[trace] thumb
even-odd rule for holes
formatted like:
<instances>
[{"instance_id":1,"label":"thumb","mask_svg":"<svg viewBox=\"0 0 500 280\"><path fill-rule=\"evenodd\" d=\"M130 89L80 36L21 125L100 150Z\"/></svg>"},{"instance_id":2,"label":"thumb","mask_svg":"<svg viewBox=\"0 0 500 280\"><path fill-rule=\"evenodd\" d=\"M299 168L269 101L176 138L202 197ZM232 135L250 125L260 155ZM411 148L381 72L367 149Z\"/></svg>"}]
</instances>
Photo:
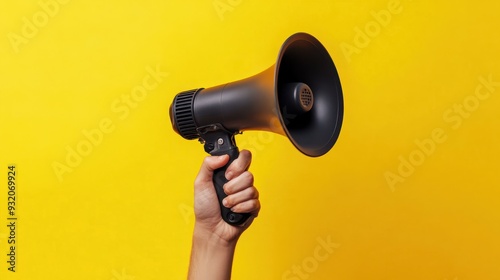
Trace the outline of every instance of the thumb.
<instances>
[{"instance_id":1,"label":"thumb","mask_svg":"<svg viewBox=\"0 0 500 280\"><path fill-rule=\"evenodd\" d=\"M206 183L210 183L212 182L213 174L214 170L215 170L224 166L229 160L229 156L227 155L224 155L220 156L209 156L205 158L202 164L196 179L195 184L196 185L202 185Z\"/></svg>"}]
</instances>

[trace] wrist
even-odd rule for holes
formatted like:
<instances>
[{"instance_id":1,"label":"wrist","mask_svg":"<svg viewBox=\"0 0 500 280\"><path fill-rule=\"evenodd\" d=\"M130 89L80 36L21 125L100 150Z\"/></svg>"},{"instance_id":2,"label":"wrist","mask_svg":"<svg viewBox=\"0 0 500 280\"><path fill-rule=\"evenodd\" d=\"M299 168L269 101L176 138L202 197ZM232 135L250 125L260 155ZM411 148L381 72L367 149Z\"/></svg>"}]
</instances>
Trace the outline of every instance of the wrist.
<instances>
[{"instance_id":1,"label":"wrist","mask_svg":"<svg viewBox=\"0 0 500 280\"><path fill-rule=\"evenodd\" d=\"M193 236L193 240L190 265L188 279L193 280L229 280L231 277L231 271L235 248L236 246L236 240L232 241L228 241L222 238L218 235L200 225L195 225Z\"/></svg>"},{"instance_id":2,"label":"wrist","mask_svg":"<svg viewBox=\"0 0 500 280\"><path fill-rule=\"evenodd\" d=\"M213 230L207 228L202 225L195 223L193 235L193 242L199 243L211 247L216 247L222 249L227 249L234 250L238 239L238 237L234 238L235 239L228 240L224 238L217 233Z\"/></svg>"}]
</instances>

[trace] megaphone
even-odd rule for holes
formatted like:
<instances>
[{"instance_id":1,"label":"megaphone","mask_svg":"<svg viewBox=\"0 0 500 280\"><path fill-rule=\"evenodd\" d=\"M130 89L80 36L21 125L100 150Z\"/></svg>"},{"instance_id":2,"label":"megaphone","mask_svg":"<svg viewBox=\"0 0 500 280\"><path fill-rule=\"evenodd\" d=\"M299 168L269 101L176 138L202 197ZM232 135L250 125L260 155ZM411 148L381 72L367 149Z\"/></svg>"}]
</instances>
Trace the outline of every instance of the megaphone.
<instances>
[{"instance_id":1,"label":"megaphone","mask_svg":"<svg viewBox=\"0 0 500 280\"><path fill-rule=\"evenodd\" d=\"M219 201L222 219L230 225L242 225L248 218L250 213L235 213L221 204L226 195L222 187L228 181L225 177L225 172L230 163L238 157L239 153L234 136L246 130L260 130L273 132L287 137L298 150L307 156L316 157L323 155L331 149L339 137L343 118L343 98L340 80L335 66L325 47L314 36L304 33L298 33L289 37L282 46L275 65L254 76L241 80L209 88L200 88L179 93L175 97L170 107L170 117L174 131L186 139L197 139L204 144L205 151L211 155L229 154L230 159L226 166L214 171L213 181Z\"/></svg>"}]
</instances>

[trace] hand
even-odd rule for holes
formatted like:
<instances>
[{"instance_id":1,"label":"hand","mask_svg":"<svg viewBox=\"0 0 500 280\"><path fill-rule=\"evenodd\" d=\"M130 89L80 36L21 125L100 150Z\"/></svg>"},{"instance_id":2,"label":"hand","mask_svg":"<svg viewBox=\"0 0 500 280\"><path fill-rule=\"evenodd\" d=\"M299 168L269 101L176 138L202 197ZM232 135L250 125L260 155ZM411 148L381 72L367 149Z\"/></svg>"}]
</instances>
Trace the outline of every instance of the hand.
<instances>
[{"instance_id":1,"label":"hand","mask_svg":"<svg viewBox=\"0 0 500 280\"><path fill-rule=\"evenodd\" d=\"M248 171L251 161L251 153L246 150L242 150L237 159L232 162L226 171L226 178L230 181L224 185L224 191L228 196L224 199L223 203L234 212L239 213L251 213L251 217L246 222L243 226L233 226L228 224L222 219L217 196L214 187L212 179L213 175L213 171L224 166L229 160L229 155L217 156L210 156L205 158L194 184L195 200L194 204L196 221L195 224L195 234L211 234L223 241L230 243L236 242L239 237L250 225L258 214L260 209L259 195L257 190L253 185L253 175Z\"/></svg>"}]
</instances>

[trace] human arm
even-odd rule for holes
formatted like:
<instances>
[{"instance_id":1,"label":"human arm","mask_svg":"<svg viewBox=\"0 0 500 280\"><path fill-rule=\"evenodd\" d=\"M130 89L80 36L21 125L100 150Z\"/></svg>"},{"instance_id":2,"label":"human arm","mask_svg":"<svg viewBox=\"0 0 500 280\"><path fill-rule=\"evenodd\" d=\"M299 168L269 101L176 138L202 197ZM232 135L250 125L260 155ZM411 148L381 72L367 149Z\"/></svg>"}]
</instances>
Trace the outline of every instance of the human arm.
<instances>
[{"instance_id":1,"label":"human arm","mask_svg":"<svg viewBox=\"0 0 500 280\"><path fill-rule=\"evenodd\" d=\"M188 280L230 280L231 271L235 248L240 235L248 228L260 211L260 203L258 197L258 192L253 185L253 175L247 170L251 162L251 155L250 151L242 150L237 159L233 161L227 169L226 178L230 181L224 185L224 191L228 195L225 199L225 206L237 213L252 213L250 217L243 226L233 226L226 223L221 217L219 204L212 180L213 176L213 171L224 166L229 160L229 156L210 156L205 158L194 184L195 200L195 223Z\"/></svg>"}]
</instances>

